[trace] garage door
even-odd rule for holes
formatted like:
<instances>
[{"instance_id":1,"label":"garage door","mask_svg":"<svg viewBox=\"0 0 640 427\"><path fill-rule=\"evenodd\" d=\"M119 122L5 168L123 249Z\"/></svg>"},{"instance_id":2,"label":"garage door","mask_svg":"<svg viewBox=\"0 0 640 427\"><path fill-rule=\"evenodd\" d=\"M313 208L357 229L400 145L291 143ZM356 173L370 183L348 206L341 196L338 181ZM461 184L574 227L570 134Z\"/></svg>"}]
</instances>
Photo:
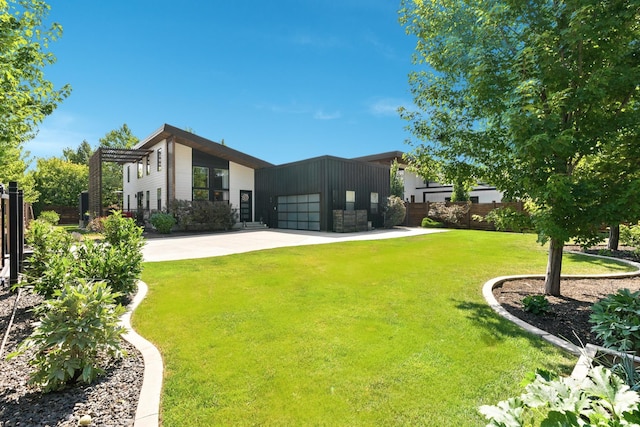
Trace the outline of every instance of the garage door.
<instances>
[{"instance_id":1,"label":"garage door","mask_svg":"<svg viewBox=\"0 0 640 427\"><path fill-rule=\"evenodd\" d=\"M278 228L285 229L310 230L320 231L320 194L306 194L302 195L278 196Z\"/></svg>"}]
</instances>

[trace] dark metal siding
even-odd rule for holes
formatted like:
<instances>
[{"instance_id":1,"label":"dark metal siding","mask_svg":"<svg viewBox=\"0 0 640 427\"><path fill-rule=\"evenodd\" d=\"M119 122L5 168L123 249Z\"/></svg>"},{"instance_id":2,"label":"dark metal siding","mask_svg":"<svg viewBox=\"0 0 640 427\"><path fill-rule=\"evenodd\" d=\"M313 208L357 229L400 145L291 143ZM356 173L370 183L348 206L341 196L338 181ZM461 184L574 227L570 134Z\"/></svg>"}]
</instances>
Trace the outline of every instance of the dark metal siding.
<instances>
[{"instance_id":1,"label":"dark metal siding","mask_svg":"<svg viewBox=\"0 0 640 427\"><path fill-rule=\"evenodd\" d=\"M363 209L369 211L369 219L376 226L381 226L381 216L370 214L370 193L374 192L378 193L380 206L390 193L389 167L385 166L327 156L284 165L256 170L256 219L261 219L272 228L277 228L277 196L319 193L321 206L321 230L327 231L333 228L332 210L346 208L346 190L356 191L355 209Z\"/></svg>"}]
</instances>

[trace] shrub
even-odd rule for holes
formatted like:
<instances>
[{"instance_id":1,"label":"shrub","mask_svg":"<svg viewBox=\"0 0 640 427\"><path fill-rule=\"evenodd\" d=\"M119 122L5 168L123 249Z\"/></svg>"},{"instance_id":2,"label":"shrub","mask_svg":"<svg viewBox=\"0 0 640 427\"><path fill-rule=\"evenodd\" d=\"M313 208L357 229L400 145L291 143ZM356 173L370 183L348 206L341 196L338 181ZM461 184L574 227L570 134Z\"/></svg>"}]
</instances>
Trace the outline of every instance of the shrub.
<instances>
[{"instance_id":1,"label":"shrub","mask_svg":"<svg viewBox=\"0 0 640 427\"><path fill-rule=\"evenodd\" d=\"M237 213L230 203L225 202L195 201L177 200L170 203L169 211L177 221L178 228L182 230L196 230L200 231L207 230L227 230L233 227L236 222Z\"/></svg>"},{"instance_id":2,"label":"shrub","mask_svg":"<svg viewBox=\"0 0 640 427\"><path fill-rule=\"evenodd\" d=\"M500 402L494 406L483 405L478 409L489 421L488 426L502 427L513 426L531 426L535 425L546 426L632 426L640 424L640 413L638 409L639 395L609 370L600 366L591 369L585 379L561 378L547 372L537 373L534 381L525 387L525 392L519 397Z\"/></svg>"},{"instance_id":3,"label":"shrub","mask_svg":"<svg viewBox=\"0 0 640 427\"><path fill-rule=\"evenodd\" d=\"M150 218L150 221L154 228L160 233L165 234L169 234L176 223L176 220L171 214L158 212L153 214Z\"/></svg>"},{"instance_id":4,"label":"shrub","mask_svg":"<svg viewBox=\"0 0 640 427\"><path fill-rule=\"evenodd\" d=\"M17 353L10 355L14 356L32 347L35 348L35 355L29 363L37 368L30 378L30 383L42 386L45 392L61 389L68 383L75 381L90 383L99 375L103 373L103 364L108 357L121 357L123 353L120 344L120 337L126 331L119 323L119 318L124 312L122 306L113 304L116 295L102 282L72 284L68 284L56 293L56 298L45 301L37 310L40 319L30 337L21 344Z\"/></svg>"},{"instance_id":5,"label":"shrub","mask_svg":"<svg viewBox=\"0 0 640 427\"><path fill-rule=\"evenodd\" d=\"M132 250L141 249L144 243L142 236L143 232L143 229L137 225L133 219L123 216L121 211L112 211L111 215L103 219L104 232L103 232L105 241L114 246L125 244Z\"/></svg>"},{"instance_id":6,"label":"shrub","mask_svg":"<svg viewBox=\"0 0 640 427\"><path fill-rule=\"evenodd\" d=\"M451 204L444 202L433 202L429 204L428 217L445 223L454 224L458 224L468 213L471 206L471 202Z\"/></svg>"},{"instance_id":7,"label":"shrub","mask_svg":"<svg viewBox=\"0 0 640 427\"><path fill-rule=\"evenodd\" d=\"M70 256L72 243L73 241L72 236L63 229L55 227L47 222L39 219L31 222L26 232L25 238L27 243L32 249L32 253L27 264L25 266L25 275L26 279L25 283L33 284L40 279L52 265L58 263L58 258ZM53 291L49 292L46 283L41 283L42 286L37 286L36 291L46 296L52 295Z\"/></svg>"},{"instance_id":8,"label":"shrub","mask_svg":"<svg viewBox=\"0 0 640 427\"><path fill-rule=\"evenodd\" d=\"M549 303L545 295L529 295L524 297L522 301L524 311L529 312L536 315L541 315L547 313L549 310Z\"/></svg>"},{"instance_id":9,"label":"shrub","mask_svg":"<svg viewBox=\"0 0 640 427\"><path fill-rule=\"evenodd\" d=\"M440 228L444 226L443 222L439 222L427 217L423 218L421 223L421 227L426 228Z\"/></svg>"},{"instance_id":10,"label":"shrub","mask_svg":"<svg viewBox=\"0 0 640 427\"><path fill-rule=\"evenodd\" d=\"M44 211L39 214L38 219L42 220L49 223L53 225L58 225L60 218L59 214L57 212L53 211Z\"/></svg>"},{"instance_id":11,"label":"shrub","mask_svg":"<svg viewBox=\"0 0 640 427\"><path fill-rule=\"evenodd\" d=\"M624 225L620 225L620 243L625 246L630 246L636 248L640 248L640 224L628 226Z\"/></svg>"},{"instance_id":12,"label":"shrub","mask_svg":"<svg viewBox=\"0 0 640 427\"><path fill-rule=\"evenodd\" d=\"M106 217L95 217L90 220L86 227L87 230L92 232L99 233L104 233L104 226L103 222Z\"/></svg>"},{"instance_id":13,"label":"shrub","mask_svg":"<svg viewBox=\"0 0 640 427\"><path fill-rule=\"evenodd\" d=\"M405 218L406 214L406 208L403 200L396 196L389 196L386 205L384 209L384 228L390 228L402 224Z\"/></svg>"},{"instance_id":14,"label":"shrub","mask_svg":"<svg viewBox=\"0 0 640 427\"><path fill-rule=\"evenodd\" d=\"M484 220L493 223L497 231L501 231L510 230L516 232L524 232L532 229L533 226L530 215L526 212L518 211L510 207L492 209L485 217Z\"/></svg>"},{"instance_id":15,"label":"shrub","mask_svg":"<svg viewBox=\"0 0 640 427\"><path fill-rule=\"evenodd\" d=\"M593 325L591 329L599 339L603 340L604 346L619 351L636 351L640 350L640 291L632 292L628 289L623 289L614 294L611 294L597 302L592 307L592 313L589 320Z\"/></svg>"}]
</instances>

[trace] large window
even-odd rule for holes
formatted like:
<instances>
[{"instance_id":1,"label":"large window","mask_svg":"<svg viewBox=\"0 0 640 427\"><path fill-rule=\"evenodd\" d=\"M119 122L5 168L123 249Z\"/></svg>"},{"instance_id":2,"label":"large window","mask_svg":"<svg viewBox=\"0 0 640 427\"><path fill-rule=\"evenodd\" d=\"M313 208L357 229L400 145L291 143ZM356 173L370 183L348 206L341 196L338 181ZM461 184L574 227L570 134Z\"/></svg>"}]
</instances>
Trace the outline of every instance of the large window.
<instances>
[{"instance_id":1,"label":"large window","mask_svg":"<svg viewBox=\"0 0 640 427\"><path fill-rule=\"evenodd\" d=\"M162 169L162 148L158 148L157 153L157 171L161 171Z\"/></svg>"},{"instance_id":2,"label":"large window","mask_svg":"<svg viewBox=\"0 0 640 427\"><path fill-rule=\"evenodd\" d=\"M376 214L378 213L379 205L379 198L378 193L374 192L372 192L370 196L370 213L372 214Z\"/></svg>"},{"instance_id":3,"label":"large window","mask_svg":"<svg viewBox=\"0 0 640 427\"><path fill-rule=\"evenodd\" d=\"M138 161L137 164L137 178L139 179L143 177L143 165L141 161Z\"/></svg>"},{"instance_id":4,"label":"large window","mask_svg":"<svg viewBox=\"0 0 640 427\"><path fill-rule=\"evenodd\" d=\"M193 200L210 200L210 189L209 168L205 167L197 166L193 166Z\"/></svg>"},{"instance_id":5,"label":"large window","mask_svg":"<svg viewBox=\"0 0 640 427\"><path fill-rule=\"evenodd\" d=\"M355 195L355 191L351 191L350 190L346 191L346 210L354 210L355 208L355 200L356 196Z\"/></svg>"}]
</instances>

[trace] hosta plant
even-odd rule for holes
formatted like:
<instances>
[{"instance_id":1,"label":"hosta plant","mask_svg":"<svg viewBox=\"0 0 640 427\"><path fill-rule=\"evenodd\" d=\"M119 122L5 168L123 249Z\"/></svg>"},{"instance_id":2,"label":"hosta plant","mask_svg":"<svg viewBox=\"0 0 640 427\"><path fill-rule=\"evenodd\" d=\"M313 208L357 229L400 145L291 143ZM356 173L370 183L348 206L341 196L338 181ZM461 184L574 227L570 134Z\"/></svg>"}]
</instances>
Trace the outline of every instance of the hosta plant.
<instances>
[{"instance_id":1,"label":"hosta plant","mask_svg":"<svg viewBox=\"0 0 640 427\"><path fill-rule=\"evenodd\" d=\"M536 374L535 380L525 387L525 392L520 396L503 401L494 406L480 406L479 411L490 421L486 426L499 427L543 426L617 426L640 426L640 412L638 408L640 397L637 392L632 391L624 381L602 366L596 366L590 370L586 378L582 379L568 378L560 378L547 372Z\"/></svg>"},{"instance_id":2,"label":"hosta plant","mask_svg":"<svg viewBox=\"0 0 640 427\"><path fill-rule=\"evenodd\" d=\"M536 315L542 315L548 312L550 308L549 303L545 295L529 295L524 297L522 301L524 311L530 312Z\"/></svg>"},{"instance_id":3,"label":"hosta plant","mask_svg":"<svg viewBox=\"0 0 640 427\"><path fill-rule=\"evenodd\" d=\"M605 347L620 351L640 351L640 291L632 292L628 289L621 289L616 294L611 294L597 302L592 307L592 313L589 320L592 324L591 330L595 333L597 337L603 341Z\"/></svg>"},{"instance_id":4,"label":"hosta plant","mask_svg":"<svg viewBox=\"0 0 640 427\"><path fill-rule=\"evenodd\" d=\"M64 388L66 384L77 381L91 383L104 372L103 367L110 357L121 357L123 353L121 346L121 335L126 331L118 322L125 309L115 303L116 293L112 293L108 286L103 282L87 282L81 281L77 284L68 284L55 293L55 298L47 300L35 311L39 319L32 334L19 347L18 352L11 355L13 356L32 348L36 351L30 363L36 370L30 377L30 383L40 385L45 393Z\"/></svg>"}]
</instances>

